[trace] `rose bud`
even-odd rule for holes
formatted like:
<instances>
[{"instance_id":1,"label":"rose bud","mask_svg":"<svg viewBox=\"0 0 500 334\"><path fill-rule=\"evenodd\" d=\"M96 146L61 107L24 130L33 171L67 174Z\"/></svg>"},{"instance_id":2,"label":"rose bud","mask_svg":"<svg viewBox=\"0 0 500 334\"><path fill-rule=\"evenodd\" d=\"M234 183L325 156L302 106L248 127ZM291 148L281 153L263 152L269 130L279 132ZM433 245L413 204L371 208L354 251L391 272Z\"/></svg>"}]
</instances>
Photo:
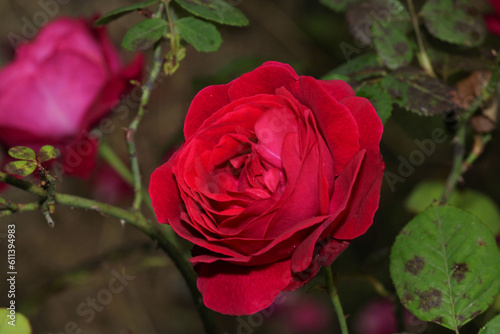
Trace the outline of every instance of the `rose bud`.
<instances>
[{"instance_id":1,"label":"rose bud","mask_svg":"<svg viewBox=\"0 0 500 334\"><path fill-rule=\"evenodd\" d=\"M348 246L353 239L363 234L371 225L378 206L384 166L379 149L383 126L375 110L368 100L356 96L349 85L340 80L322 81L306 76L298 76L289 65L276 62L267 63L227 84L207 87L199 92L191 103L184 125L185 143L168 161L152 173L149 190L158 221L170 225L177 234L195 244L191 261L198 274L197 284L206 306L221 313L236 315L251 314L268 307L280 292L298 289L316 275L322 265L329 266Z\"/></svg>"},{"instance_id":2,"label":"rose bud","mask_svg":"<svg viewBox=\"0 0 500 334\"><path fill-rule=\"evenodd\" d=\"M140 55L129 65L123 66L118 53L111 43L104 28L94 28L91 21L82 19L60 18L43 27L33 41L19 46L14 60L0 71L0 141L5 147L20 146L29 146L36 150L41 146L49 144L60 149L62 155L59 160L65 172L76 176L87 177L94 166L97 143L88 133L118 102L119 98L131 88L128 81L139 78L144 58Z\"/></svg>"}]
</instances>

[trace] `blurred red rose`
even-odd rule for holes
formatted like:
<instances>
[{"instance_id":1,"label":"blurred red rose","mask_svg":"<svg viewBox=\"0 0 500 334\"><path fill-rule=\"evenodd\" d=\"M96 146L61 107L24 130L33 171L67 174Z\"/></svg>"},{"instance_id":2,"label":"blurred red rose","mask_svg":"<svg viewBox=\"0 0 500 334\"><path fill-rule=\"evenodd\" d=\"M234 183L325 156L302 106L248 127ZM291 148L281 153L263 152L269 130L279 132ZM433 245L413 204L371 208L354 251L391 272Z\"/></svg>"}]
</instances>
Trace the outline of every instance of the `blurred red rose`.
<instances>
[{"instance_id":1,"label":"blurred red rose","mask_svg":"<svg viewBox=\"0 0 500 334\"><path fill-rule=\"evenodd\" d=\"M0 142L7 147L23 145L37 149L43 145L50 144L60 148L62 153L61 162L66 173L82 177L88 176L94 166L97 142L87 134L89 130L116 105L121 95L130 89L129 80L139 78L143 62L142 56L138 56L129 66L123 66L117 51L111 43L104 28L93 28L92 22L82 19L60 18L43 27L36 38L32 42L21 45L18 49L14 60L0 71Z\"/></svg>"},{"instance_id":2,"label":"blurred red rose","mask_svg":"<svg viewBox=\"0 0 500 334\"><path fill-rule=\"evenodd\" d=\"M497 35L500 35L500 0L490 0L490 2L493 7L495 11L495 14L490 14L485 16L485 20L488 30L493 33Z\"/></svg>"},{"instance_id":3,"label":"blurred red rose","mask_svg":"<svg viewBox=\"0 0 500 334\"><path fill-rule=\"evenodd\" d=\"M384 166L378 149L383 128L374 108L366 99L354 96L353 89L341 80L320 81L310 77L297 75L289 65L276 62L268 62L225 85L209 86L198 93L191 104L184 125L185 143L169 160L152 174L149 188L158 222L170 224L179 235L195 244L191 261L198 273L197 284L207 307L222 313L238 315L255 313L269 306L281 291L297 289L313 277L323 265L330 265L353 239L363 234L370 226L378 206Z\"/></svg>"}]
</instances>

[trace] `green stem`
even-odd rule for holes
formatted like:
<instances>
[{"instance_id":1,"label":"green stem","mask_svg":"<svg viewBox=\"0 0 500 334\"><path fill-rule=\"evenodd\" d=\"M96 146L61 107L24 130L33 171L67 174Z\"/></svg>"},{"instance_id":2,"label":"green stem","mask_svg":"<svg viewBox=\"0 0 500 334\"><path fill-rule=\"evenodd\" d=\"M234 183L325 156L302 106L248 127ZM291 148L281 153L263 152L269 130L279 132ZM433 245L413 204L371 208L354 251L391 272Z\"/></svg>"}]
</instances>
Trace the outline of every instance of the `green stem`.
<instances>
[{"instance_id":1,"label":"green stem","mask_svg":"<svg viewBox=\"0 0 500 334\"><path fill-rule=\"evenodd\" d=\"M99 155L121 176L123 180L125 180L128 184L133 185L134 179L132 174L127 166L123 162L110 146L104 142L99 143Z\"/></svg>"},{"instance_id":2,"label":"green stem","mask_svg":"<svg viewBox=\"0 0 500 334\"><path fill-rule=\"evenodd\" d=\"M419 53L416 55L422 68L427 74L433 77L436 77L432 64L426 52L423 42L419 26L418 19L417 15L414 8L412 0L407 0L408 7L410 12L412 23L416 36L417 42L419 49Z\"/></svg>"},{"instance_id":3,"label":"green stem","mask_svg":"<svg viewBox=\"0 0 500 334\"><path fill-rule=\"evenodd\" d=\"M339 322L341 329L341 334L348 334L348 330L346 321L340 300L335 282L334 282L332 270L330 266L326 266L328 267L324 267L325 275L325 279L328 291L332 302L336 311Z\"/></svg>"},{"instance_id":4,"label":"green stem","mask_svg":"<svg viewBox=\"0 0 500 334\"><path fill-rule=\"evenodd\" d=\"M128 168L113 150L110 146L103 142L104 143L100 143L99 149L99 153L100 157L104 159L129 185L134 186L134 177ZM147 190L141 187L143 201L147 204L152 213L154 214L154 210L152 204L151 199Z\"/></svg>"},{"instance_id":5,"label":"green stem","mask_svg":"<svg viewBox=\"0 0 500 334\"><path fill-rule=\"evenodd\" d=\"M40 202L34 202L23 204L16 204L9 202L11 201L6 201L8 202L13 205L5 209L1 210L0 211L0 217L3 217L11 215L17 213L21 213L25 212L38 210L40 206ZM3 199L3 198L0 198L0 203L6 200Z\"/></svg>"},{"instance_id":6,"label":"green stem","mask_svg":"<svg viewBox=\"0 0 500 334\"><path fill-rule=\"evenodd\" d=\"M141 205L143 193L142 188L142 183L140 169L137 156L137 152L134 137L140 123L146 111L153 87L161 71L162 61L163 63L162 53L161 40L154 45L154 58L153 67L147 80L142 89L142 96L138 111L128 128L126 134L126 139L133 178L134 191L135 195L132 208L139 211ZM155 15L155 16L160 17L165 10L165 6L161 2Z\"/></svg>"},{"instance_id":7,"label":"green stem","mask_svg":"<svg viewBox=\"0 0 500 334\"><path fill-rule=\"evenodd\" d=\"M451 195L455 189L462 176L462 166L463 164L465 151L466 123L460 125L455 138L454 157L453 162L452 169L447 179L443 193L441 199L441 203L447 203L449 200Z\"/></svg>"},{"instance_id":8,"label":"green stem","mask_svg":"<svg viewBox=\"0 0 500 334\"><path fill-rule=\"evenodd\" d=\"M133 178L132 174L128 168L123 162L107 144L101 142L99 149L99 154L128 184L133 185ZM163 230L168 240L176 246L178 246L178 243L175 234L170 226L166 226ZM144 201L154 216L155 214L151 199L147 190L143 188L142 191L142 197Z\"/></svg>"}]
</instances>

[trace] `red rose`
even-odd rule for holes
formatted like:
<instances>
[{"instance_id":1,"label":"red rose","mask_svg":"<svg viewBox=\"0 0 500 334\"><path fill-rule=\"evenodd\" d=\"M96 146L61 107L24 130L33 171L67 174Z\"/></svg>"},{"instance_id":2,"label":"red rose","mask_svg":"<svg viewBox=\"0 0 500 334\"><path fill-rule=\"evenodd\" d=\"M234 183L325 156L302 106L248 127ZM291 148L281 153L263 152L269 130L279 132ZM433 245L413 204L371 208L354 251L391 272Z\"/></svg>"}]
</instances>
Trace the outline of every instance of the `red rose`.
<instances>
[{"instance_id":1,"label":"red rose","mask_svg":"<svg viewBox=\"0 0 500 334\"><path fill-rule=\"evenodd\" d=\"M118 53L109 40L103 28L93 28L92 22L81 19L61 18L45 26L33 41L18 48L15 59L0 71L0 142L8 147L22 145L31 147L36 149L45 144L51 144L61 149L64 168L67 173L83 177L88 175L95 163L96 144L95 140L88 138L88 131L107 113L116 105L120 97L130 88L129 81L133 78L138 78L143 63L142 56L137 57L129 66L124 67L120 61Z\"/></svg>"},{"instance_id":2,"label":"red rose","mask_svg":"<svg viewBox=\"0 0 500 334\"><path fill-rule=\"evenodd\" d=\"M343 80L320 81L310 77L297 75L289 65L276 62L267 62L258 68L225 85L207 87L198 93L191 104L184 125L185 143L168 161L153 173L149 189L158 221L169 224L179 235L195 244L191 261L199 274L197 284L207 307L222 313L237 315L254 313L270 305L279 292L299 288L317 273L321 265L330 265L353 239L363 234L372 223L379 201L379 195L384 167L378 147L383 128L374 108L366 99L354 96L353 90Z\"/></svg>"},{"instance_id":3,"label":"red rose","mask_svg":"<svg viewBox=\"0 0 500 334\"><path fill-rule=\"evenodd\" d=\"M496 13L494 14L490 14L485 16L485 20L488 30L493 33L497 35L500 35L500 0L490 0L490 2Z\"/></svg>"}]
</instances>

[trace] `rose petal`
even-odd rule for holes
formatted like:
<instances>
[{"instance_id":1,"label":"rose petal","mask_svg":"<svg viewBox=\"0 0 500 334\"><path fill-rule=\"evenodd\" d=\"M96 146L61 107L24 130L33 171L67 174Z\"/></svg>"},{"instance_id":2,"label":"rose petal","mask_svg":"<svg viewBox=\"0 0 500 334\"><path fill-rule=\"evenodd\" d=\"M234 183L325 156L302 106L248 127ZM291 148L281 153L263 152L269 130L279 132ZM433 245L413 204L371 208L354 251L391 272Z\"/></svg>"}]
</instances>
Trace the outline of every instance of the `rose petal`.
<instances>
[{"instance_id":1,"label":"rose petal","mask_svg":"<svg viewBox=\"0 0 500 334\"><path fill-rule=\"evenodd\" d=\"M350 202L341 225L331 234L336 238L351 240L365 233L372 224L374 216L379 204L380 190L383 176L384 166L380 153L370 149L366 151L365 161L355 181L354 188L351 195Z\"/></svg>"},{"instance_id":2,"label":"rose petal","mask_svg":"<svg viewBox=\"0 0 500 334\"><path fill-rule=\"evenodd\" d=\"M290 261L277 262L266 266L248 267L244 267L219 261L211 264L201 264L199 267L197 285L203 297L204 304L211 309L224 314L233 315L246 315L255 313L271 305L276 297L289 283L291 278L290 267Z\"/></svg>"},{"instance_id":3,"label":"rose petal","mask_svg":"<svg viewBox=\"0 0 500 334\"><path fill-rule=\"evenodd\" d=\"M259 94L274 94L277 88L291 85L297 81L298 77L294 70L287 64L271 61L269 61L252 71L244 74L230 83L229 86L228 94L231 101Z\"/></svg>"},{"instance_id":4,"label":"rose petal","mask_svg":"<svg viewBox=\"0 0 500 334\"><path fill-rule=\"evenodd\" d=\"M304 240L295 250L292 256L292 262L291 267L294 272L300 272L306 269L310 264L313 257L313 253L316 243L325 230L331 228L331 227L348 205L354 183L360 170L365 154L364 150L356 155L348 164L339 176L336 181L333 195L332 195L330 211L329 213L331 218L327 220Z\"/></svg>"},{"instance_id":5,"label":"rose petal","mask_svg":"<svg viewBox=\"0 0 500 334\"><path fill-rule=\"evenodd\" d=\"M314 79L310 77L300 77L299 82L293 86L293 94L304 104L310 107L316 119L320 131L330 150L334 163L335 172L339 174L352 157L359 151L359 134L357 125L349 110L342 104L338 102Z\"/></svg>"},{"instance_id":6,"label":"rose petal","mask_svg":"<svg viewBox=\"0 0 500 334\"><path fill-rule=\"evenodd\" d=\"M381 120L372 104L367 99L360 97L350 97L343 100L342 102L350 111L357 123L360 137L359 142L361 148L371 149L377 151L379 150L379 145L383 131L383 126Z\"/></svg>"},{"instance_id":7,"label":"rose petal","mask_svg":"<svg viewBox=\"0 0 500 334\"><path fill-rule=\"evenodd\" d=\"M330 238L318 242L314 252L314 256L308 267L301 272L293 272L292 279L286 289L288 291L292 291L301 287L304 285L317 274L322 266L330 266L337 257L349 246L350 242L337 240Z\"/></svg>"},{"instance_id":8,"label":"rose petal","mask_svg":"<svg viewBox=\"0 0 500 334\"><path fill-rule=\"evenodd\" d=\"M228 91L229 85L215 85L211 86L208 86L197 93L190 106L184 122L184 135L186 140L190 139L198 130L203 122L209 118L212 114L230 102L227 91Z\"/></svg>"},{"instance_id":9,"label":"rose petal","mask_svg":"<svg viewBox=\"0 0 500 334\"><path fill-rule=\"evenodd\" d=\"M157 219L159 223L171 224L174 222L179 222L181 213L182 203L178 187L172 169L176 158L180 151L177 151L167 162L159 167L152 173L150 181L149 192Z\"/></svg>"},{"instance_id":10,"label":"rose petal","mask_svg":"<svg viewBox=\"0 0 500 334\"><path fill-rule=\"evenodd\" d=\"M341 102L346 98L356 95L355 94L354 90L345 82L341 80L326 80L317 82L333 97L338 101Z\"/></svg>"}]
</instances>

